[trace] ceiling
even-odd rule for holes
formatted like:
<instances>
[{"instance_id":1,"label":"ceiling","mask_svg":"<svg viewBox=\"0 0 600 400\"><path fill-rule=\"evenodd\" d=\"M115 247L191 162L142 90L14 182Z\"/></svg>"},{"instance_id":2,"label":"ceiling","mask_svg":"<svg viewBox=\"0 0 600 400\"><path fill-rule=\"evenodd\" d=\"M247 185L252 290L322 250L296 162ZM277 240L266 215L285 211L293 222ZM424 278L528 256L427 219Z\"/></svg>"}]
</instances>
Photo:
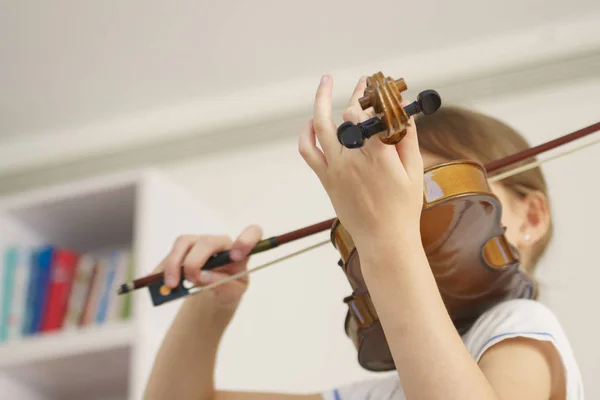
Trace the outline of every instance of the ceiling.
<instances>
[{"instance_id":1,"label":"ceiling","mask_svg":"<svg viewBox=\"0 0 600 400\"><path fill-rule=\"evenodd\" d=\"M175 105L208 100L252 88L259 97L262 86L275 86L299 77L319 77L322 73L370 61L430 50L441 49L457 44L600 12L600 2L596 0L569 2L553 0L455 1L403 2L386 0L377 2L304 0L300 1L156 1L146 0L108 1L54 0L50 2L32 2L20 0L4 0L0 12L0 53L2 57L0 79L0 140L25 139L24 135L43 134L89 126L141 112L151 112Z\"/></svg>"}]
</instances>

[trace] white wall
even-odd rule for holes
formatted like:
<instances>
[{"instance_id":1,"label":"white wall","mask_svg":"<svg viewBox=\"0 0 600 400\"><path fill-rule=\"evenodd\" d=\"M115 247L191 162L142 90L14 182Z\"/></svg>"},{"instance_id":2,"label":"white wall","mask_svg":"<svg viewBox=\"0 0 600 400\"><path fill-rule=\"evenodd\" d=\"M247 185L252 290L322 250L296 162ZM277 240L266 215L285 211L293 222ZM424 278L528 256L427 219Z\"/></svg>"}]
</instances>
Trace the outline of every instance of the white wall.
<instances>
[{"instance_id":1,"label":"white wall","mask_svg":"<svg viewBox=\"0 0 600 400\"><path fill-rule=\"evenodd\" d=\"M286 391L310 391L329 387L333 384L358 379L368 375L357 366L352 344L345 336L343 329L345 307L341 299L351 293L346 278L336 263L339 257L332 246L327 246L258 273L250 279L250 288L224 340L219 360L218 383L223 387ZM316 179L298 155L295 140L287 140L220 156L210 160L173 165L168 170L171 176L227 219L235 234L248 224L257 223L263 227L266 236L272 236L335 216L326 195ZM259 256L251 262L251 267L328 236L327 232L304 240L300 243L293 243Z\"/></svg>"},{"instance_id":2,"label":"white wall","mask_svg":"<svg viewBox=\"0 0 600 400\"><path fill-rule=\"evenodd\" d=\"M217 381L221 387L263 390L310 392L372 376L358 367L354 347L343 331L344 305L341 299L349 293L349 285L336 263L338 255L331 245L256 274L251 280L250 289L223 342L219 358ZM264 145L169 165L165 168L171 177L183 185L199 200L218 211L237 232L250 223L259 223L268 237L334 216L326 195L316 178L298 154L295 137ZM595 230L600 221L600 214L595 206L599 191L595 172L598 146L554 162L544 167L550 185L556 229L554 240L539 272L542 288L542 300L554 309L563 323L582 369L589 398L600 398L600 385L594 378L600 371L600 347L594 336L600 324L595 308L598 303L596 288L600 275L594 249L599 236ZM597 121L600 113L594 93L600 93L600 79L582 83L476 102L474 107L503 119L522 131L534 145ZM295 244L261 256L252 262L251 267L300 246ZM303 242L315 242L316 237Z\"/></svg>"}]
</instances>

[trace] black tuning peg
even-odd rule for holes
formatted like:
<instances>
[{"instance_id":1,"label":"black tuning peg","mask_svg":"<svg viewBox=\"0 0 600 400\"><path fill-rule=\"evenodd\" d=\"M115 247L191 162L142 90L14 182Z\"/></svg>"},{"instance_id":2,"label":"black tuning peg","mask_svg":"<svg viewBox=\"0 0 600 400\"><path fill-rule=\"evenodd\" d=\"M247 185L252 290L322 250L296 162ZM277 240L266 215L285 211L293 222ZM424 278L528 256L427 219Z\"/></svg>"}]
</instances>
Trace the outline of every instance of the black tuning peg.
<instances>
[{"instance_id":1,"label":"black tuning peg","mask_svg":"<svg viewBox=\"0 0 600 400\"><path fill-rule=\"evenodd\" d=\"M366 139L384 130L385 129L380 118L375 117L356 125L349 121L347 121L340 125L337 130L338 141L347 148L359 148L363 146Z\"/></svg>"},{"instance_id":2,"label":"black tuning peg","mask_svg":"<svg viewBox=\"0 0 600 400\"><path fill-rule=\"evenodd\" d=\"M425 115L430 115L436 112L441 106L441 98L439 94L434 90L426 90L418 94L417 100L403 108L409 117L417 114L422 113Z\"/></svg>"},{"instance_id":3,"label":"black tuning peg","mask_svg":"<svg viewBox=\"0 0 600 400\"><path fill-rule=\"evenodd\" d=\"M351 122L345 122L337 128L337 134L339 142L347 148L359 148L363 146L365 140L385 129L380 117L374 117L356 125ZM436 112L441 106L441 96L434 90L425 90L417 95L417 100L403 108L409 117L421 113L425 115L430 115Z\"/></svg>"}]
</instances>

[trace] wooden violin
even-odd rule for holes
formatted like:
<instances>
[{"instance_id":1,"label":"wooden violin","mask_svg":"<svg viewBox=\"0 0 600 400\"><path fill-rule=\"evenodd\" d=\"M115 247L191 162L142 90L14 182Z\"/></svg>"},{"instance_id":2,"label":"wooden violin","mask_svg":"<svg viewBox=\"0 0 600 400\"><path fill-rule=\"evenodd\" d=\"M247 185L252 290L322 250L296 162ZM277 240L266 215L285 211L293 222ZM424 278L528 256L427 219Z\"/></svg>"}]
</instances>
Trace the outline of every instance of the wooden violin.
<instances>
[{"instance_id":1,"label":"wooden violin","mask_svg":"<svg viewBox=\"0 0 600 400\"><path fill-rule=\"evenodd\" d=\"M467 331L482 313L502 301L519 298L535 298L537 291L534 281L520 266L518 251L507 242L501 222L502 207L497 197L491 192L490 183L537 166L542 163L536 160L508 171L506 168L567 143L600 130L600 122L541 145L525 150L484 166L471 160L458 160L427 168L424 172L424 199L420 225L422 242L431 268L447 310L456 328L461 334ZM165 286L162 273L153 274L121 285L118 292L122 294L147 286L155 306L223 284L329 242L333 244L340 255L340 265L352 288L352 294L344 299L348 307L344 329L357 348L359 364L369 371L384 371L394 369L394 362L378 317L362 275L359 255L351 237L338 219L334 218L310 226L260 241L249 254L255 254L310 235L330 229L330 239L264 265L203 287L193 287L183 276L178 286L172 289ZM346 148L360 148L366 140L375 135L386 144L397 144L404 136L412 114L433 114L441 105L440 96L432 90L422 92L416 101L403 108L401 92L408 89L403 79L394 80L378 72L368 79L364 95L358 102L364 110L372 108L376 116L360 124L344 123L338 129L338 139ZM201 269L213 269L232 262L226 250L211 257Z\"/></svg>"},{"instance_id":2,"label":"wooden violin","mask_svg":"<svg viewBox=\"0 0 600 400\"><path fill-rule=\"evenodd\" d=\"M508 243L504 235L505 229L501 224L502 207L497 197L491 193L485 170L480 164L470 161L454 161L426 169L424 173L424 201L420 225L422 242L432 271L447 310L457 330L463 334L484 311L498 303L509 299L534 297L536 292L534 281L520 268L518 251ZM382 371L394 369L394 361L362 275L359 255L350 235L337 219L331 229L331 240L341 255L340 263L353 289L352 295L344 299L349 308L345 321L345 330L357 349L359 364L369 371Z\"/></svg>"}]
</instances>

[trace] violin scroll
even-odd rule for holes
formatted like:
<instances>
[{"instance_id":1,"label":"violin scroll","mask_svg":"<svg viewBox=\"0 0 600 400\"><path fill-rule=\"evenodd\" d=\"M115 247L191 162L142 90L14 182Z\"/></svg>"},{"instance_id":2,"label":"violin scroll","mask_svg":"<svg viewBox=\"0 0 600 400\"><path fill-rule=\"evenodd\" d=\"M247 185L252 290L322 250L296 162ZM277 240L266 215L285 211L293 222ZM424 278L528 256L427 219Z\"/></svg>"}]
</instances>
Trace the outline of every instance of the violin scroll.
<instances>
[{"instance_id":1,"label":"violin scroll","mask_svg":"<svg viewBox=\"0 0 600 400\"><path fill-rule=\"evenodd\" d=\"M364 96L358 99L362 109L365 110L372 107L377 116L358 124L347 122L343 123L338 129L337 134L339 142L347 148L358 148L364 146L364 141L374 135L379 134L381 141L387 144L395 144L402 140L406 133L410 116L421 113L428 115L432 114L441 107L441 98L435 90L427 90L420 93L417 100L406 107L402 107L402 97L401 92L407 90L407 85L403 79L394 80L390 77L385 77L379 72L368 78Z\"/></svg>"}]
</instances>

